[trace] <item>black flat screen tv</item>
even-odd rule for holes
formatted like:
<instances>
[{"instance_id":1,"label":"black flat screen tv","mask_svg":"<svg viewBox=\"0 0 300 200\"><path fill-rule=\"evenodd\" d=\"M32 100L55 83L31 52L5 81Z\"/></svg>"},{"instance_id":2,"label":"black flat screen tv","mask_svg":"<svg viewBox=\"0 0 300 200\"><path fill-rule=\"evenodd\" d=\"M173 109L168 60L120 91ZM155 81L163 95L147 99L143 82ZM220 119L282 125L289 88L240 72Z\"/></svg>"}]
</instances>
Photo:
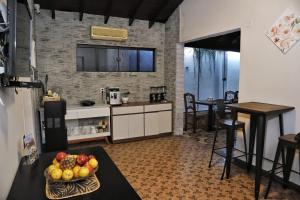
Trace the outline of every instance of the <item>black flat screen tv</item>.
<instances>
[{"instance_id":1,"label":"black flat screen tv","mask_svg":"<svg viewBox=\"0 0 300 200\"><path fill-rule=\"evenodd\" d=\"M32 16L30 8L27 0L0 0L4 2L7 6L7 30L1 33L0 44L0 58L1 62L0 67L2 67L2 71L0 68L0 74L1 74L7 77L23 77L21 76L29 77L31 73L30 67L31 43L31 25ZM5 12L1 12L1 13L5 15Z\"/></svg>"}]
</instances>

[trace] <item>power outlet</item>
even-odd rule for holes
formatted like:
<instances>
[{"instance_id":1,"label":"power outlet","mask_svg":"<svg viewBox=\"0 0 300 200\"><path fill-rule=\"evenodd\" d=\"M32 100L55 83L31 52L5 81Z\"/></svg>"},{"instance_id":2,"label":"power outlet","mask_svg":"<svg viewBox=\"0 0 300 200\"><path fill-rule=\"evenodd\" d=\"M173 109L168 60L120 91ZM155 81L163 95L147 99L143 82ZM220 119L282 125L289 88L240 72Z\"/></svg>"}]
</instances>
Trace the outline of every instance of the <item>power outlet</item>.
<instances>
[{"instance_id":1,"label":"power outlet","mask_svg":"<svg viewBox=\"0 0 300 200\"><path fill-rule=\"evenodd\" d=\"M104 88L100 88L100 92L103 93L104 93L105 89Z\"/></svg>"}]
</instances>

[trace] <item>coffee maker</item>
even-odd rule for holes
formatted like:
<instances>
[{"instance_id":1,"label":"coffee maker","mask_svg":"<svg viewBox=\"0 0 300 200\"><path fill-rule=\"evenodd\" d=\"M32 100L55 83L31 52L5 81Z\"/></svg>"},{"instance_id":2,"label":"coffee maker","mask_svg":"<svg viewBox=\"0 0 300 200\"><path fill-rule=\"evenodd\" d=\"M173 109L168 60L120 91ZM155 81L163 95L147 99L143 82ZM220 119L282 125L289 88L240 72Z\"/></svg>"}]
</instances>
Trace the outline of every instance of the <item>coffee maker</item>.
<instances>
[{"instance_id":1,"label":"coffee maker","mask_svg":"<svg viewBox=\"0 0 300 200\"><path fill-rule=\"evenodd\" d=\"M162 102L166 101L166 86L161 86L157 87L150 87L150 102Z\"/></svg>"},{"instance_id":2,"label":"coffee maker","mask_svg":"<svg viewBox=\"0 0 300 200\"><path fill-rule=\"evenodd\" d=\"M107 87L106 90L106 98L107 104L114 105L120 105L122 104L121 99L121 93L119 88L117 87Z\"/></svg>"}]
</instances>

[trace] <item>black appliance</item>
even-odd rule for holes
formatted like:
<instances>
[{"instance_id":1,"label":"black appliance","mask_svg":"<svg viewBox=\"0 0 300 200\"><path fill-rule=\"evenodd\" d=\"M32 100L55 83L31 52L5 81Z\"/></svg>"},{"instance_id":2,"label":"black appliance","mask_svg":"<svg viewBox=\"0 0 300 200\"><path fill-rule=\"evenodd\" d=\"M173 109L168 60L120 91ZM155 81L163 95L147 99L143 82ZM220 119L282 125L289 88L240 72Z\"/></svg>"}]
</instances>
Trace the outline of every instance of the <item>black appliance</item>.
<instances>
[{"instance_id":1,"label":"black appliance","mask_svg":"<svg viewBox=\"0 0 300 200\"><path fill-rule=\"evenodd\" d=\"M46 152L55 151L66 150L67 148L67 130L65 125L66 105L66 101L62 100L60 101L52 101L44 102L44 112L45 144L45 150Z\"/></svg>"},{"instance_id":2,"label":"black appliance","mask_svg":"<svg viewBox=\"0 0 300 200\"><path fill-rule=\"evenodd\" d=\"M95 105L95 101L89 100L82 100L81 102L80 100L80 105L83 106L91 106Z\"/></svg>"},{"instance_id":3,"label":"black appliance","mask_svg":"<svg viewBox=\"0 0 300 200\"><path fill-rule=\"evenodd\" d=\"M161 86L157 87L150 87L150 93L149 98L150 96L150 102L162 102L167 100L166 97L166 86Z\"/></svg>"}]
</instances>

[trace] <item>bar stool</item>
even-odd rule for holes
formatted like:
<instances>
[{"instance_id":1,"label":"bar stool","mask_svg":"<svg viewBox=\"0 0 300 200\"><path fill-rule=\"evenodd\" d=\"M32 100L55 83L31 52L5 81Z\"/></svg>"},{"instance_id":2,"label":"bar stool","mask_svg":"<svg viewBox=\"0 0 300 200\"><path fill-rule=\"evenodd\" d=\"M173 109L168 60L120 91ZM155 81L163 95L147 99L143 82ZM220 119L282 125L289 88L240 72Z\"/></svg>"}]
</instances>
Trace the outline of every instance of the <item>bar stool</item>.
<instances>
[{"instance_id":1,"label":"bar stool","mask_svg":"<svg viewBox=\"0 0 300 200\"><path fill-rule=\"evenodd\" d=\"M288 183L290 176L291 171L296 149L300 149L300 143L296 140L295 139L296 134L288 134L283 136L279 137L279 142L277 148L275 157L273 165L270 176L268 185L266 189L265 198L265 200L268 196L272 182L274 178L275 172L275 170L280 168L281 167L276 168L281 153L284 148L288 149L286 155L285 159L286 163L283 166L283 171L278 172L275 174L282 172L283 172L283 187L286 187ZM299 168L300 166L300 155L299 157Z\"/></svg>"},{"instance_id":2,"label":"bar stool","mask_svg":"<svg viewBox=\"0 0 300 200\"><path fill-rule=\"evenodd\" d=\"M228 116L227 115L226 110L225 112L226 107L223 99L217 99L216 102L216 107L217 107L215 111L216 121L216 129L214 137L213 143L210 160L209 163L209 168L211 167L212 157L213 159L213 154L216 154L222 157L226 158L226 156L221 153L218 152L218 150L226 148L227 147L223 147L217 148L215 146L218 134L218 130L221 129L225 129L228 131L230 131L232 127L233 121L232 119L227 119ZM245 156L246 158L246 163L248 159L247 156L247 147L246 138L245 127L245 123L240 121L236 121L235 124L235 130L242 129L243 135L244 146L245 150L244 154L243 154L239 156L235 156L234 158ZM223 179L226 165L225 163L223 170L221 179ZM241 150L235 149L233 149L239 151Z\"/></svg>"}]
</instances>

